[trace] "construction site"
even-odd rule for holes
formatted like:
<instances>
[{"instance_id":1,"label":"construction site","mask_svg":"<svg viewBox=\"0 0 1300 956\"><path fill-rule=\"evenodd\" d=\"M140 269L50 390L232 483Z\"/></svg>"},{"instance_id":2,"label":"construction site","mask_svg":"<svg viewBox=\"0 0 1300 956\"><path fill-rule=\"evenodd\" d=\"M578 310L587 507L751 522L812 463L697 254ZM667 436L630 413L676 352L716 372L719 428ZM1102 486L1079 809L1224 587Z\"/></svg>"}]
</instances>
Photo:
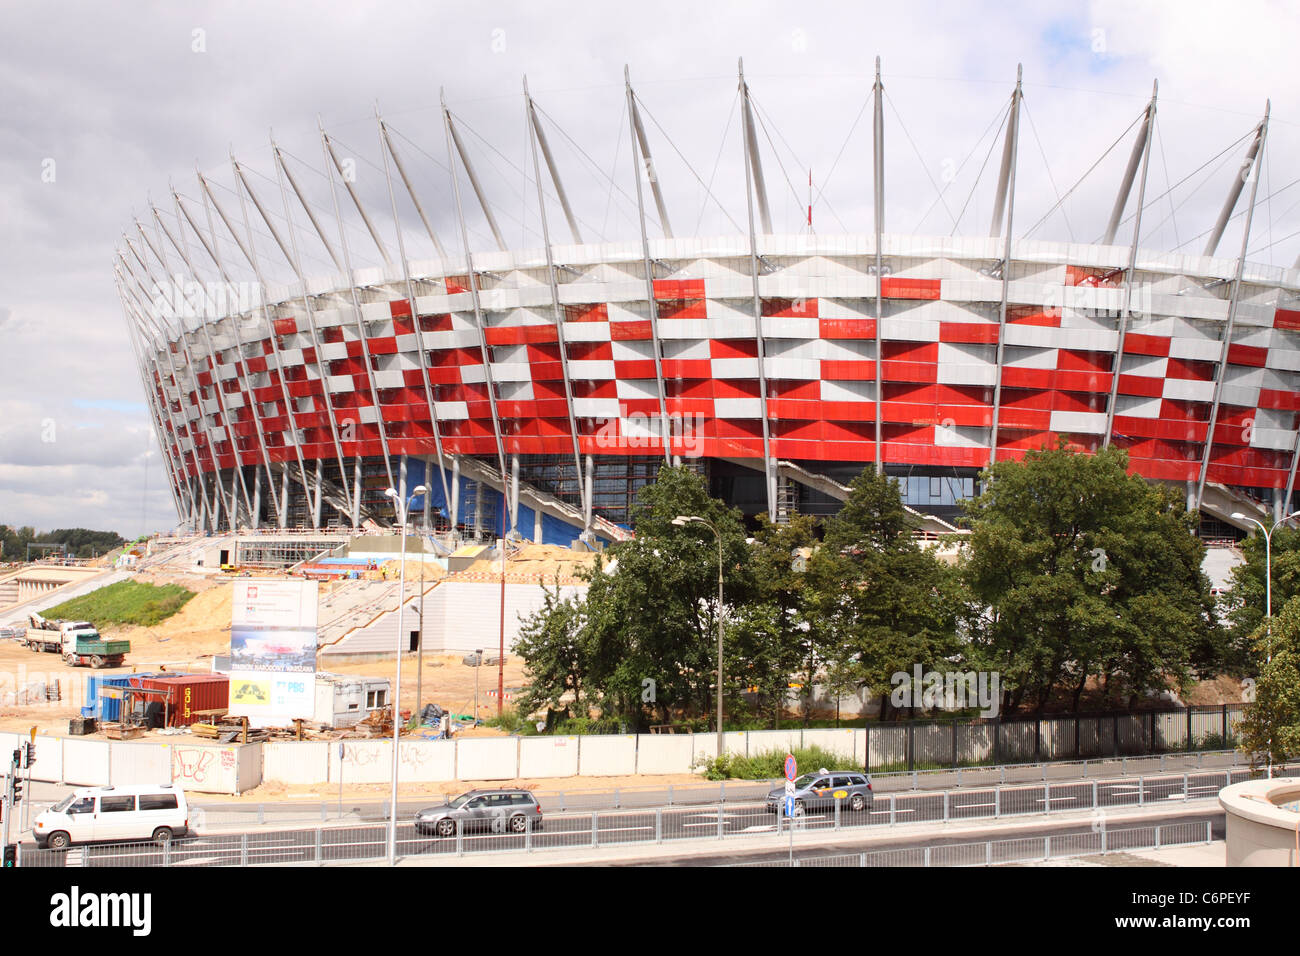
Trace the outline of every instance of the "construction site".
<instances>
[{"instance_id":1,"label":"construction site","mask_svg":"<svg viewBox=\"0 0 1300 956\"><path fill-rule=\"evenodd\" d=\"M139 719L127 739L163 739L180 732L216 738L238 732L240 742L265 738L268 732L234 722L220 725L228 680L217 697L200 696L192 714L174 715L166 687L185 680L187 700L199 684L221 679L229 666L233 582L242 578L319 580L318 695L324 701L328 684L359 698L350 716L323 710L285 733L302 738L391 734L391 688L397 680L397 647L403 649L400 712L454 718L418 728L417 734L493 735L499 731L473 724L496 714L499 684L507 704L526 680L521 660L509 654L523 617L540 606L546 586L571 593L583 585L578 575L597 557L591 552L520 542L495 543L469 544L441 557L419 536L408 537L403 586L401 540L395 535L260 534L218 536L159 536L98 566L83 567L56 586L18 592L0 611L0 666L0 730L67 734L72 720L97 719L99 735L127 722L123 714L164 708L161 728ZM42 610L123 580L184 587L195 594L178 612L154 626L103 626L103 638L129 643L130 651L119 667L70 666L62 656L32 653L22 634ZM406 598L399 640L398 606L403 587ZM8 573L6 580L27 580L30 570ZM507 650L502 667L497 662L503 642Z\"/></svg>"}]
</instances>

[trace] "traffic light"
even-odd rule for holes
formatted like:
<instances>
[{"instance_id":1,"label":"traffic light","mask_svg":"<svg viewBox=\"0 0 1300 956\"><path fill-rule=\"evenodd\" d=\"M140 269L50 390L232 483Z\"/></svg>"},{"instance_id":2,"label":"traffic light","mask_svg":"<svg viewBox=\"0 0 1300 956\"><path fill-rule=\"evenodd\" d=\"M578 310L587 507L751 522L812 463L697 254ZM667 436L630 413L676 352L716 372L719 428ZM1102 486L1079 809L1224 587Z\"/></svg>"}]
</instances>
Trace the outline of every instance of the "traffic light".
<instances>
[{"instance_id":1,"label":"traffic light","mask_svg":"<svg viewBox=\"0 0 1300 956\"><path fill-rule=\"evenodd\" d=\"M25 757L24 768L29 768L36 762L36 751L34 743L28 742L23 745L25 752Z\"/></svg>"},{"instance_id":2,"label":"traffic light","mask_svg":"<svg viewBox=\"0 0 1300 956\"><path fill-rule=\"evenodd\" d=\"M16 845L7 845L4 847L3 860L3 868L16 867Z\"/></svg>"},{"instance_id":3,"label":"traffic light","mask_svg":"<svg viewBox=\"0 0 1300 956\"><path fill-rule=\"evenodd\" d=\"M12 806L17 806L21 801L23 782L16 774L11 781Z\"/></svg>"}]
</instances>

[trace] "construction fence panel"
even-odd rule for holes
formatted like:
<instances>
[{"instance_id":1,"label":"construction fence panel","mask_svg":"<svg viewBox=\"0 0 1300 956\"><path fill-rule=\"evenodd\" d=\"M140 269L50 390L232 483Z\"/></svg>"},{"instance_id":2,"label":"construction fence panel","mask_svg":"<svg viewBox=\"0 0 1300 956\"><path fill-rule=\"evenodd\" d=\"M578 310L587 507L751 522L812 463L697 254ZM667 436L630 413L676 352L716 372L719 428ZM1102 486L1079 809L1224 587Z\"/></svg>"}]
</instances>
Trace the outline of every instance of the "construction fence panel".
<instances>
[{"instance_id":1,"label":"construction fence panel","mask_svg":"<svg viewBox=\"0 0 1300 956\"><path fill-rule=\"evenodd\" d=\"M638 740L638 772L642 774L663 774L688 772L693 758L694 748L693 735L652 734L640 736Z\"/></svg>"},{"instance_id":2,"label":"construction fence panel","mask_svg":"<svg viewBox=\"0 0 1300 956\"><path fill-rule=\"evenodd\" d=\"M343 740L341 764L337 750L332 750L330 770L333 780L342 780L344 784L373 784L391 781L392 765L392 740L384 739Z\"/></svg>"},{"instance_id":3,"label":"construction fence panel","mask_svg":"<svg viewBox=\"0 0 1300 956\"><path fill-rule=\"evenodd\" d=\"M401 780L418 783L425 783L451 781L456 779L455 770L457 742L444 740L405 740L400 742L398 750L399 772Z\"/></svg>"},{"instance_id":4,"label":"construction fence panel","mask_svg":"<svg viewBox=\"0 0 1300 956\"><path fill-rule=\"evenodd\" d=\"M1217 709L1212 711L1193 711L1191 716L1192 736L1193 747L1209 749L1217 749L1225 745L1222 740L1223 736L1223 720L1222 711Z\"/></svg>"},{"instance_id":5,"label":"construction fence panel","mask_svg":"<svg viewBox=\"0 0 1300 956\"><path fill-rule=\"evenodd\" d=\"M889 770L906 769L908 761L908 750L907 727L895 725L872 725L868 731L869 766L874 770Z\"/></svg>"},{"instance_id":6,"label":"construction fence panel","mask_svg":"<svg viewBox=\"0 0 1300 956\"><path fill-rule=\"evenodd\" d=\"M953 747L955 724L951 723L914 725L913 762L915 768L922 769L951 766L953 762Z\"/></svg>"},{"instance_id":7,"label":"construction fence panel","mask_svg":"<svg viewBox=\"0 0 1300 956\"><path fill-rule=\"evenodd\" d=\"M63 780L63 738L37 735L35 742L36 761L31 768L31 779L40 781L55 782ZM9 747L4 750L0 750L0 754L8 753ZM26 737L19 740L30 740L30 737Z\"/></svg>"},{"instance_id":8,"label":"construction fence panel","mask_svg":"<svg viewBox=\"0 0 1300 956\"><path fill-rule=\"evenodd\" d=\"M988 763L992 761L993 729L991 723L959 725L957 729L959 764L971 765Z\"/></svg>"},{"instance_id":9,"label":"construction fence panel","mask_svg":"<svg viewBox=\"0 0 1300 956\"><path fill-rule=\"evenodd\" d=\"M519 773L521 777L574 776L578 775L578 762L580 738L576 736L539 736L521 738L519 753Z\"/></svg>"},{"instance_id":10,"label":"construction fence panel","mask_svg":"<svg viewBox=\"0 0 1300 956\"><path fill-rule=\"evenodd\" d=\"M110 752L110 785L115 786L126 786L144 784L168 784L172 782L172 768L171 745L142 743L113 742L107 745Z\"/></svg>"},{"instance_id":11,"label":"construction fence panel","mask_svg":"<svg viewBox=\"0 0 1300 956\"><path fill-rule=\"evenodd\" d=\"M330 780L330 751L339 745L324 741L281 742L269 741L262 746L262 779L266 782L276 782L289 785L302 784L316 784Z\"/></svg>"},{"instance_id":12,"label":"construction fence panel","mask_svg":"<svg viewBox=\"0 0 1300 956\"><path fill-rule=\"evenodd\" d=\"M469 738L456 741L457 755L456 780L498 780L511 779L518 776L518 756L519 746L515 738Z\"/></svg>"},{"instance_id":13,"label":"construction fence panel","mask_svg":"<svg viewBox=\"0 0 1300 956\"><path fill-rule=\"evenodd\" d=\"M1156 715L1156 748L1162 750L1180 750L1185 748L1187 744L1187 732L1188 722L1185 714L1179 713L1161 713Z\"/></svg>"},{"instance_id":14,"label":"construction fence panel","mask_svg":"<svg viewBox=\"0 0 1300 956\"><path fill-rule=\"evenodd\" d=\"M110 784L110 748L107 742L68 738L63 741L63 782L83 786L105 786Z\"/></svg>"},{"instance_id":15,"label":"construction fence panel","mask_svg":"<svg viewBox=\"0 0 1300 956\"><path fill-rule=\"evenodd\" d=\"M1077 720L1077 729L1079 741L1077 756L1081 759L1088 759L1110 754L1113 748L1109 743L1104 742L1102 731L1103 720L1099 717L1082 717Z\"/></svg>"},{"instance_id":16,"label":"construction fence panel","mask_svg":"<svg viewBox=\"0 0 1300 956\"><path fill-rule=\"evenodd\" d=\"M583 776L622 776L635 774L637 763L637 739L635 735L608 736L582 736L579 746L579 774Z\"/></svg>"},{"instance_id":17,"label":"construction fence panel","mask_svg":"<svg viewBox=\"0 0 1300 956\"><path fill-rule=\"evenodd\" d=\"M750 731L747 735L747 756L752 757L768 753L779 753L784 754L800 748L802 735L798 728L790 730L778 729L774 730Z\"/></svg>"},{"instance_id":18,"label":"construction fence panel","mask_svg":"<svg viewBox=\"0 0 1300 956\"><path fill-rule=\"evenodd\" d=\"M1078 756L1075 741L1073 719L1064 718L1042 720L1040 740L1042 758L1055 760L1074 759Z\"/></svg>"},{"instance_id":19,"label":"construction fence panel","mask_svg":"<svg viewBox=\"0 0 1300 956\"><path fill-rule=\"evenodd\" d=\"M803 731L803 739L804 747L817 747L845 758L851 758L855 756L854 737L853 729L810 729Z\"/></svg>"},{"instance_id":20,"label":"construction fence panel","mask_svg":"<svg viewBox=\"0 0 1300 956\"><path fill-rule=\"evenodd\" d=\"M185 742L171 745L172 781L188 792L238 794L256 787L260 781L262 759L259 744L237 745L201 745Z\"/></svg>"},{"instance_id":21,"label":"construction fence panel","mask_svg":"<svg viewBox=\"0 0 1300 956\"><path fill-rule=\"evenodd\" d=\"M1037 759L1038 745L1036 721L1012 721L1002 723L999 728L998 735L997 763L1030 763Z\"/></svg>"}]
</instances>

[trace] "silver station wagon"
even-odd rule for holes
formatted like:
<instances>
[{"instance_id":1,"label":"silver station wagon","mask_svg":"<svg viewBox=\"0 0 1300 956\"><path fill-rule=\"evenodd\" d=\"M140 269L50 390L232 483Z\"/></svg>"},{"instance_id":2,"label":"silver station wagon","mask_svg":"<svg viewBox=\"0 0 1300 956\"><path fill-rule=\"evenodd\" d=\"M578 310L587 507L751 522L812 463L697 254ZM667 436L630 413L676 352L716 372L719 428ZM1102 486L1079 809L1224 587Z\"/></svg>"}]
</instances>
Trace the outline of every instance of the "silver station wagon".
<instances>
[{"instance_id":1,"label":"silver station wagon","mask_svg":"<svg viewBox=\"0 0 1300 956\"><path fill-rule=\"evenodd\" d=\"M821 770L817 772L803 774L794 781L795 815L801 815L806 812L833 810L836 803L840 803L844 810L859 812L870 809L873 801L873 792L869 776L863 772ZM786 794L784 786L770 791L766 799L766 809L770 812L782 813Z\"/></svg>"}]
</instances>

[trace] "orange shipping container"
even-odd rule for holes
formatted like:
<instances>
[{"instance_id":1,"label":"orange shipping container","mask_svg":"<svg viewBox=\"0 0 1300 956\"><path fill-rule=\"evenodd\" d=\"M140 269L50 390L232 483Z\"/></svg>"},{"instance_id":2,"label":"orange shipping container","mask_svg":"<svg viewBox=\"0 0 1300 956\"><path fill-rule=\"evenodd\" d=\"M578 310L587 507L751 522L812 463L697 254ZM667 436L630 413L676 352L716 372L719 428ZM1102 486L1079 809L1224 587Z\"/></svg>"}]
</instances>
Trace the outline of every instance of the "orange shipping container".
<instances>
[{"instance_id":1,"label":"orange shipping container","mask_svg":"<svg viewBox=\"0 0 1300 956\"><path fill-rule=\"evenodd\" d=\"M141 687L162 691L166 694L149 697L164 704L166 726L174 727L187 726L201 719L197 712L206 710L223 709L229 706L229 678L224 675L181 675L169 677L156 677L141 681Z\"/></svg>"}]
</instances>

